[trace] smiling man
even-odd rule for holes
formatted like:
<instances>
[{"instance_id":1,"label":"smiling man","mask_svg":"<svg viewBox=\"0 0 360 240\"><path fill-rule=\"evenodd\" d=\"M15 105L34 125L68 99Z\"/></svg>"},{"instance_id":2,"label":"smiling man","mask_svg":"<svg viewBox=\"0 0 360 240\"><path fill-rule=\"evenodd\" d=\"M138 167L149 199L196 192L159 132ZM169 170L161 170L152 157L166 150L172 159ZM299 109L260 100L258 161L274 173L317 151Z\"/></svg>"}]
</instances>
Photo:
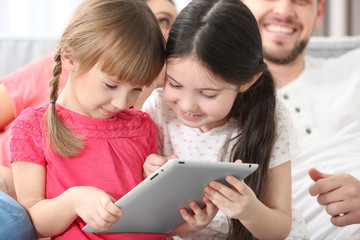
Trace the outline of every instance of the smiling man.
<instances>
[{"instance_id":1,"label":"smiling man","mask_svg":"<svg viewBox=\"0 0 360 240\"><path fill-rule=\"evenodd\" d=\"M325 12L325 0L242 0L252 11L257 19L262 37L264 55L267 63L275 79L278 95L286 105L292 117L302 150L301 154L292 161L292 171L293 203L294 207L303 213L312 239L360 239L360 138L360 99L358 95L360 88L360 48L335 59L317 59L306 56L306 47L314 29L320 26Z\"/></svg>"}]
</instances>

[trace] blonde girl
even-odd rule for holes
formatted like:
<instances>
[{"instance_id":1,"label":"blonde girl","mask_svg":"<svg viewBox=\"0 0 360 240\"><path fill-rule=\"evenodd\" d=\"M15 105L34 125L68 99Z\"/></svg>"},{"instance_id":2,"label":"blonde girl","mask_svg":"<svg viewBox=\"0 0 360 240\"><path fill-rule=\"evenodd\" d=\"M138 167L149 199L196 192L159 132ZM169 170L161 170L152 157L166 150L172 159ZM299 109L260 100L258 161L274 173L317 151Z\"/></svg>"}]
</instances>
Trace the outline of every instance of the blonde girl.
<instances>
[{"instance_id":1,"label":"blonde girl","mask_svg":"<svg viewBox=\"0 0 360 240\"><path fill-rule=\"evenodd\" d=\"M79 6L62 34L54 60L53 78L50 83L50 103L42 107L26 109L15 121L12 129L11 154L16 192L19 201L27 210L33 223L38 237L50 237L54 239L166 239L165 234L103 234L85 233L80 229L87 224L99 230L108 230L121 216L121 211L114 202L143 180L142 166L147 155L157 152L157 130L155 125L147 114L129 108L133 106L139 95L143 86L150 85L163 68L164 58L164 40L156 18L144 1L130 0L84 0ZM59 76L64 69L70 73L65 87L59 96Z\"/></svg>"}]
</instances>

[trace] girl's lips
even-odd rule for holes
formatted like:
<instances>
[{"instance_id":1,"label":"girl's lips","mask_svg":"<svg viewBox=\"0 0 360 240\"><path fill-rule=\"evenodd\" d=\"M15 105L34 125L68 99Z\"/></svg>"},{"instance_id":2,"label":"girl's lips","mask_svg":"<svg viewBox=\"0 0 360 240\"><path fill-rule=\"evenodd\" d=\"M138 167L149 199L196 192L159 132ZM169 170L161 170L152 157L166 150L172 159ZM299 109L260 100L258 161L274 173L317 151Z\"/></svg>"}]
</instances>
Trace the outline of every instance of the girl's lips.
<instances>
[{"instance_id":1,"label":"girl's lips","mask_svg":"<svg viewBox=\"0 0 360 240\"><path fill-rule=\"evenodd\" d=\"M102 110L105 116L110 117L112 117L116 115L116 112L114 112L104 109L106 108L101 107Z\"/></svg>"},{"instance_id":2,"label":"girl's lips","mask_svg":"<svg viewBox=\"0 0 360 240\"><path fill-rule=\"evenodd\" d=\"M202 116L199 114L194 114L183 111L181 111L182 114L185 119L191 120L195 120L199 118L200 117Z\"/></svg>"}]
</instances>

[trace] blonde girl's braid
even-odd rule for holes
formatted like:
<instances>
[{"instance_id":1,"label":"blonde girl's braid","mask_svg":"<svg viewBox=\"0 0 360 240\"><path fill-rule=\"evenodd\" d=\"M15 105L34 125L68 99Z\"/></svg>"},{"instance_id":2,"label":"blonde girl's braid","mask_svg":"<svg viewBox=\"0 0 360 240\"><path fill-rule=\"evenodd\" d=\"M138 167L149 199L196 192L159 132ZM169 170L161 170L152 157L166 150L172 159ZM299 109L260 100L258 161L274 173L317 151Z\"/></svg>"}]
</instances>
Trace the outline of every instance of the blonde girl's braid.
<instances>
[{"instance_id":1,"label":"blonde girl's braid","mask_svg":"<svg viewBox=\"0 0 360 240\"><path fill-rule=\"evenodd\" d=\"M50 92L50 101L51 103L56 102L56 101L58 97L58 93L60 81L59 80L62 71L61 56L61 52L60 48L56 54L55 54L54 58L55 64L53 70L53 79L52 77L50 84L49 82Z\"/></svg>"},{"instance_id":2,"label":"blonde girl's braid","mask_svg":"<svg viewBox=\"0 0 360 240\"><path fill-rule=\"evenodd\" d=\"M54 57L55 63L53 70L53 77L50 82L50 104L45 114L45 119L47 127L47 142L49 147L56 153L64 157L76 156L83 147L82 137L78 135L68 128L62 121L58 115L56 109L55 102L57 101L60 83L60 76L62 71L61 52L61 47L57 52Z\"/></svg>"}]
</instances>

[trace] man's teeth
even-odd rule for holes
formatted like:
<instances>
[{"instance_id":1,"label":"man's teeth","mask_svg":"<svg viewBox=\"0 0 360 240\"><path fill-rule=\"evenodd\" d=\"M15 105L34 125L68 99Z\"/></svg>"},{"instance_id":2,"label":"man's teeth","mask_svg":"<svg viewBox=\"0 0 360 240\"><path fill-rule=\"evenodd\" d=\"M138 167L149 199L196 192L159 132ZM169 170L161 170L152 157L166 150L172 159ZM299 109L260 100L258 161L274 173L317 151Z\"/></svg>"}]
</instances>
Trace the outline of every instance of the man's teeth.
<instances>
[{"instance_id":1,"label":"man's teeth","mask_svg":"<svg viewBox=\"0 0 360 240\"><path fill-rule=\"evenodd\" d=\"M291 34L293 31L293 29L280 26L270 25L268 25L267 28L269 31L277 33L287 34Z\"/></svg>"}]
</instances>

